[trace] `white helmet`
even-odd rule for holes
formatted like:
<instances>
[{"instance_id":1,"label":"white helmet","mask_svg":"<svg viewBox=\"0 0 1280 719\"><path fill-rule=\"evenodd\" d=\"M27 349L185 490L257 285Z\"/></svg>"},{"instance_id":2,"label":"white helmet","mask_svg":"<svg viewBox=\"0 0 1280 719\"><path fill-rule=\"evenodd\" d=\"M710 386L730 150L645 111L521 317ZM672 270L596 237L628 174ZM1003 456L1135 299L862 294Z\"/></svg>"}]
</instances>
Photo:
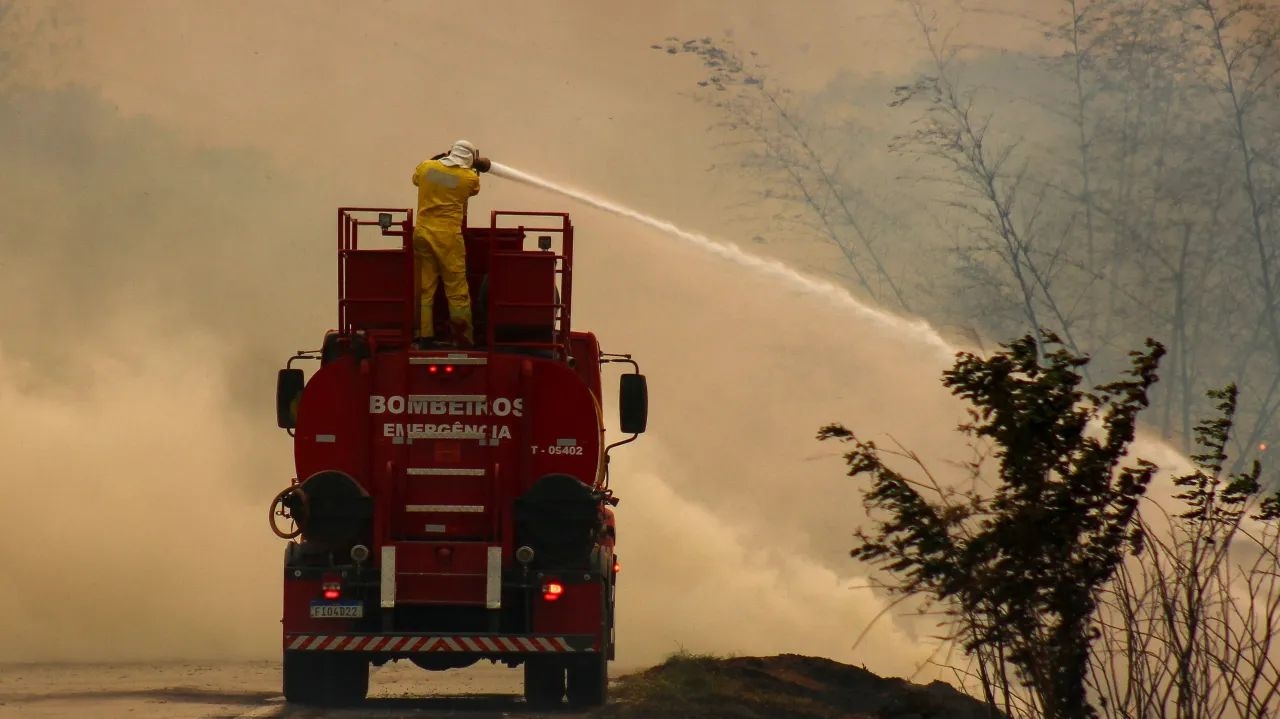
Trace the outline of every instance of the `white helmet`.
<instances>
[{"instance_id":1,"label":"white helmet","mask_svg":"<svg viewBox=\"0 0 1280 719\"><path fill-rule=\"evenodd\" d=\"M458 140L453 145L448 155L440 160L441 163L450 166L469 168L473 167L477 152L475 147L471 142L464 140Z\"/></svg>"}]
</instances>

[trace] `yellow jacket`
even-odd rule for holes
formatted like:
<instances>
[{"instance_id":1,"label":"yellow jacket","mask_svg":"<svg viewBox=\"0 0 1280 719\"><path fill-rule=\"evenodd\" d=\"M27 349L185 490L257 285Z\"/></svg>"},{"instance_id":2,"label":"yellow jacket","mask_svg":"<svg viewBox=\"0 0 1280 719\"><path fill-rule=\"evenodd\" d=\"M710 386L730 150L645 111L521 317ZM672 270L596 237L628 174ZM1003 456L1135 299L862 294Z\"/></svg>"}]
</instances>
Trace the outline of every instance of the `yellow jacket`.
<instances>
[{"instance_id":1,"label":"yellow jacket","mask_svg":"<svg viewBox=\"0 0 1280 719\"><path fill-rule=\"evenodd\" d=\"M479 192L479 174L473 169L446 165L437 160L425 160L416 167L412 178L413 184L418 187L417 217L415 227L415 235L446 234L460 233L468 199Z\"/></svg>"}]
</instances>

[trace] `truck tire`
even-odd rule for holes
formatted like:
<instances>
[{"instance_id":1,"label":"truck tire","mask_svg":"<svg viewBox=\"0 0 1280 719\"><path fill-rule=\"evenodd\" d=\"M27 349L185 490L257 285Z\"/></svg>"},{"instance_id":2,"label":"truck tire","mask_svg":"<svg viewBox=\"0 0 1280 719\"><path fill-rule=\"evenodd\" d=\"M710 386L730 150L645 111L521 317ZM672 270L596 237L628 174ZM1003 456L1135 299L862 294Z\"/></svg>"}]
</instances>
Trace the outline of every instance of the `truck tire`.
<instances>
[{"instance_id":1,"label":"truck tire","mask_svg":"<svg viewBox=\"0 0 1280 719\"><path fill-rule=\"evenodd\" d=\"M286 651L283 656L282 671L283 676L282 689L287 702L303 704L319 704L323 690L323 677L318 657L304 653Z\"/></svg>"},{"instance_id":2,"label":"truck tire","mask_svg":"<svg viewBox=\"0 0 1280 719\"><path fill-rule=\"evenodd\" d=\"M368 690L369 664L364 658L311 652L295 652L285 651L283 659L283 693L287 702L328 707L347 706L360 703L366 698Z\"/></svg>"},{"instance_id":3,"label":"truck tire","mask_svg":"<svg viewBox=\"0 0 1280 719\"><path fill-rule=\"evenodd\" d=\"M601 599L602 631L599 651L571 657L567 669L567 694L569 702L576 707L594 707L603 705L607 702L608 684L608 662L612 654L614 610L613 584L608 579L612 574L612 566L599 567L605 580L601 585Z\"/></svg>"},{"instance_id":4,"label":"truck tire","mask_svg":"<svg viewBox=\"0 0 1280 719\"><path fill-rule=\"evenodd\" d=\"M607 701L608 683L608 653L604 651L572 657L567 668L567 692L569 703L577 707L595 707L604 705Z\"/></svg>"},{"instance_id":5,"label":"truck tire","mask_svg":"<svg viewBox=\"0 0 1280 719\"><path fill-rule=\"evenodd\" d=\"M559 706L566 690L566 673L564 664L560 660L544 658L530 658L524 662L524 694L526 702L531 708L541 710L553 708Z\"/></svg>"}]
</instances>

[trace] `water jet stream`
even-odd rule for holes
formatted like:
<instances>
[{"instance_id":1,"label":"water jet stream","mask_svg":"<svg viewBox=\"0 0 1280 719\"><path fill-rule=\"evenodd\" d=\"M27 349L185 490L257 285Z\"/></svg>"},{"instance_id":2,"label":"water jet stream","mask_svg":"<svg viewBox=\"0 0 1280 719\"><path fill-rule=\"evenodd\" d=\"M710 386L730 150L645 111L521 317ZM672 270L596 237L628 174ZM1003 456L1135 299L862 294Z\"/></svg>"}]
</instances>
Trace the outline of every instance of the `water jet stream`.
<instances>
[{"instance_id":1,"label":"water jet stream","mask_svg":"<svg viewBox=\"0 0 1280 719\"><path fill-rule=\"evenodd\" d=\"M494 161L490 173L499 177L555 192L613 214L641 223L664 233L677 237L702 249L744 267L786 283L808 294L820 296L839 306L844 307L883 326L905 334L934 348L947 357L953 356L957 349L946 342L926 321L901 317L862 302L838 285L806 275L780 261L751 254L732 244L711 238L702 234L685 230L676 225L579 189L557 183Z\"/></svg>"}]
</instances>

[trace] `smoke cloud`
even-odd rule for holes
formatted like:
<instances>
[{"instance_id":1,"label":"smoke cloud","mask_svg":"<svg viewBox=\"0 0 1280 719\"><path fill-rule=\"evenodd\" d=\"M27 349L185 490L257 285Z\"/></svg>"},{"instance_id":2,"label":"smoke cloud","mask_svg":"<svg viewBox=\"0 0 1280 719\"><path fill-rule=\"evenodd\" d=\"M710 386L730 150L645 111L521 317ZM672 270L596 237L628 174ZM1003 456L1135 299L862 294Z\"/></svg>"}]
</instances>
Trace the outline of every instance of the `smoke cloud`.
<instances>
[{"instance_id":1,"label":"smoke cloud","mask_svg":"<svg viewBox=\"0 0 1280 719\"><path fill-rule=\"evenodd\" d=\"M215 656L261 656L273 647L272 620L277 605L280 548L263 533L264 505L240 491L249 473L269 471L245 449L263 442L228 401L226 373L217 360L219 339L207 333L173 337L161 348L136 314L130 325L112 328L122 344L99 344L76 365L78 383L52 385L41 378L39 368L0 347L0 433L6 438L3 469L9 491L0 561L6 569L7 589L0 597L5 639L0 660L114 660Z\"/></svg>"},{"instance_id":2,"label":"smoke cloud","mask_svg":"<svg viewBox=\"0 0 1280 719\"><path fill-rule=\"evenodd\" d=\"M330 4L317 17L311 3L84 3L59 3L75 42L58 42L59 77L0 94L0 215L7 219L0 233L0 427L9 511L0 553L12 590L0 595L0 660L270 657L277 652L281 547L265 526L267 501L291 476L291 444L271 420L273 372L293 350L315 346L334 319L332 217L338 204L410 204L409 173L417 161L465 135L496 159L589 189L734 242L751 236L721 219L735 188L710 184L699 173L719 152L703 131L712 115L679 93L692 80L647 46L669 34L715 32L729 21L748 46L774 51L801 85L830 79L822 59L861 46L846 35L870 37L864 67L899 72L914 63L893 41L910 27L834 5L823 18L724 4L653 3L606 18L584 16L574 3L545 3L533 8L470 6L456 18L421 3L384 3L376 13ZM676 649L736 653L805 652L863 664L880 673L908 674L933 647L909 624L882 618L856 651L852 641L886 606L846 554L863 513L834 447L813 441L819 425L841 420L863 435L914 448L940 473L967 454L954 430L963 410L938 384L948 359L935 342L734 265L666 234L537 190L486 176L472 216L497 208L570 210L578 226L574 321L598 332L606 350L634 352L651 380L651 432L613 460L623 571L619 602L621 664L645 665ZM465 39L424 29L470 27ZM495 11L525 31L490 25ZM815 32L832 43L801 50ZM144 51L119 39L152 37Z\"/></svg>"}]
</instances>

